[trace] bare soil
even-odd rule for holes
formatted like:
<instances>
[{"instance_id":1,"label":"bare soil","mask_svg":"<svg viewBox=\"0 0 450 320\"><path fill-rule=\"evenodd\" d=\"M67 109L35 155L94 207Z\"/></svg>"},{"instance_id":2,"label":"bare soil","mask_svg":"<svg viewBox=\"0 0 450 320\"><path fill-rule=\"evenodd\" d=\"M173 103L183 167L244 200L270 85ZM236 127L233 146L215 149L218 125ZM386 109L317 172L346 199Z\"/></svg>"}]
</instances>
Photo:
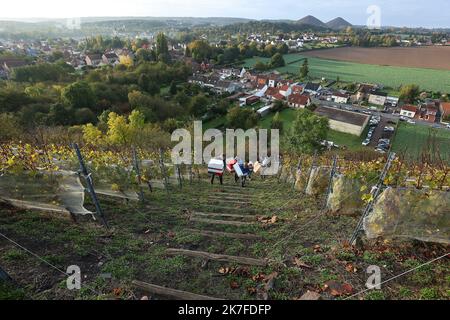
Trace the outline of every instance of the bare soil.
<instances>
[{"instance_id":1,"label":"bare soil","mask_svg":"<svg viewBox=\"0 0 450 320\"><path fill-rule=\"evenodd\" d=\"M450 70L450 46L428 46L426 47L419 47L405 48L401 47L383 48L371 48L349 47L320 50L315 50L303 53L306 56L328 59L368 64L392 66L404 67L425 68L444 70Z\"/></svg>"}]
</instances>

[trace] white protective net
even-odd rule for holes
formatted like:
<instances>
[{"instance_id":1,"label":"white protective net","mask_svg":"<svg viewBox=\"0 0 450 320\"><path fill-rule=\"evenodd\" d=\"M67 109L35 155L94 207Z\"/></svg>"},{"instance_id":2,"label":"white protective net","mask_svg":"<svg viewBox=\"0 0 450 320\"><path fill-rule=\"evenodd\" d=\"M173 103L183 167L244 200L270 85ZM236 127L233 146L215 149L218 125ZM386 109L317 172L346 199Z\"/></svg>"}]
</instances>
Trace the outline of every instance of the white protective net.
<instances>
[{"instance_id":1,"label":"white protective net","mask_svg":"<svg viewBox=\"0 0 450 320\"><path fill-rule=\"evenodd\" d=\"M28 172L14 173L5 174L0 177L0 198L2 201L19 208L40 210L58 213L69 213L77 215L87 215L93 213L84 207L84 196L85 198L84 188L76 172L66 171L49 172L43 171L32 174Z\"/></svg>"},{"instance_id":2,"label":"white protective net","mask_svg":"<svg viewBox=\"0 0 450 320\"><path fill-rule=\"evenodd\" d=\"M409 188L400 189L394 188L387 188L378 198L375 203L372 212L364 219L364 228L368 238L376 238L380 236L387 238L406 238L424 241L450 244L450 192L423 189L421 190Z\"/></svg>"}]
</instances>

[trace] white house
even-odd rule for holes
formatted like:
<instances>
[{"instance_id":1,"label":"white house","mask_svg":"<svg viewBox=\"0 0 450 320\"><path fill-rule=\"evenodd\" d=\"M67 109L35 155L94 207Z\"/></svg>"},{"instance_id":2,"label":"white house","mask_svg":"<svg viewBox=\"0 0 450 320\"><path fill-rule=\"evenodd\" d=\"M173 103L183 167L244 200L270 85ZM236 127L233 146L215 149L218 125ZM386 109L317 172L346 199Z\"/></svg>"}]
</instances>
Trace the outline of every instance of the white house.
<instances>
[{"instance_id":1,"label":"white house","mask_svg":"<svg viewBox=\"0 0 450 320\"><path fill-rule=\"evenodd\" d=\"M331 97L334 102L337 103L347 104L349 99L349 95L341 93L342 92L335 92Z\"/></svg>"},{"instance_id":2,"label":"white house","mask_svg":"<svg viewBox=\"0 0 450 320\"><path fill-rule=\"evenodd\" d=\"M377 92L379 93L373 93L369 95L369 97L368 102L377 105L384 106L384 105L386 102L387 98L387 94Z\"/></svg>"},{"instance_id":3,"label":"white house","mask_svg":"<svg viewBox=\"0 0 450 320\"><path fill-rule=\"evenodd\" d=\"M414 118L418 110L416 109L418 108L412 105L405 105L401 108L400 113L400 115L403 116L411 118Z\"/></svg>"}]
</instances>

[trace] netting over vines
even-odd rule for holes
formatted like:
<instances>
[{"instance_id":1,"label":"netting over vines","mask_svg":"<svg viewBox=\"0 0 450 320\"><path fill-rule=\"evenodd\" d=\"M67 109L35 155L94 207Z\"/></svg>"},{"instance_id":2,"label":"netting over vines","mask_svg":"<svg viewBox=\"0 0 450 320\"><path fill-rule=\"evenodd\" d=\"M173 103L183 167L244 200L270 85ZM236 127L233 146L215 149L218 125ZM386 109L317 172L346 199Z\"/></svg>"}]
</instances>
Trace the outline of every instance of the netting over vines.
<instances>
[{"instance_id":1,"label":"netting over vines","mask_svg":"<svg viewBox=\"0 0 450 320\"><path fill-rule=\"evenodd\" d=\"M5 201L16 206L31 209L38 209L59 212L69 212L73 214L82 215L91 214L93 213L84 208L84 199L85 195L84 188L76 172L64 171L53 172L43 171L31 173L26 171L12 173L4 173L0 178L0 198Z\"/></svg>"},{"instance_id":2,"label":"netting over vines","mask_svg":"<svg viewBox=\"0 0 450 320\"><path fill-rule=\"evenodd\" d=\"M364 222L364 228L368 238L375 238L381 236L388 238L411 238L426 241L446 243L450 243L450 192L431 190L420 190L408 188L397 189L393 188L387 188L376 201L372 212L366 218Z\"/></svg>"}]
</instances>

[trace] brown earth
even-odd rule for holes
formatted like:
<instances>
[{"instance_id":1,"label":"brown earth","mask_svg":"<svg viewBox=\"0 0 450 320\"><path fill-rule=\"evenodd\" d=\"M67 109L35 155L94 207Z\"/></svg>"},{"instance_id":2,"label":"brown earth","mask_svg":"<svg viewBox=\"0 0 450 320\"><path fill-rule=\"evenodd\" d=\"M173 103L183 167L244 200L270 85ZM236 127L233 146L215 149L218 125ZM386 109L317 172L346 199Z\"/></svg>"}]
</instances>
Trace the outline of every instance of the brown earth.
<instances>
[{"instance_id":1,"label":"brown earth","mask_svg":"<svg viewBox=\"0 0 450 320\"><path fill-rule=\"evenodd\" d=\"M426 68L444 70L450 70L450 46L428 46L426 47L421 47L405 48L401 47L385 48L371 48L349 47L321 50L315 50L303 53L306 56L328 59L369 64L405 67Z\"/></svg>"}]
</instances>

